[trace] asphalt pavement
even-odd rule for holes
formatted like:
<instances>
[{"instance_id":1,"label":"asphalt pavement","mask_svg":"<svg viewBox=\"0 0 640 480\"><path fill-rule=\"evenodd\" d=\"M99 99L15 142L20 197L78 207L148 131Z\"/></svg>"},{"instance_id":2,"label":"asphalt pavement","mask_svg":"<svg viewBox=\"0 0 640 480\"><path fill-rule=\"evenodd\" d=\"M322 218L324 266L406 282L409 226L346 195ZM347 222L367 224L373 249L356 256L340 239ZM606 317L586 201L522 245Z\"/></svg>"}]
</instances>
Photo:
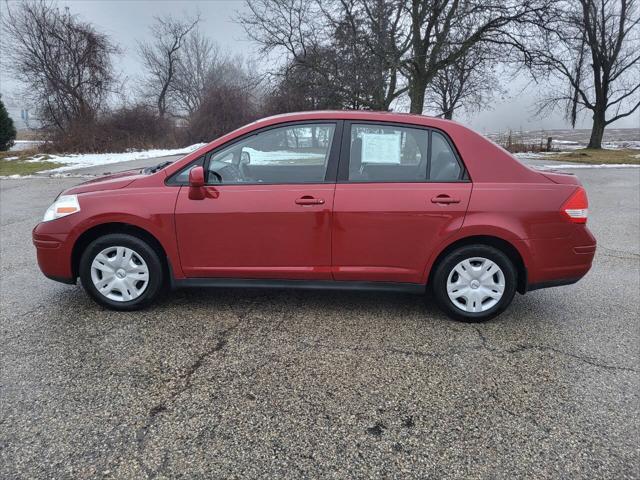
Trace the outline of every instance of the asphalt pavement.
<instances>
[{"instance_id":1,"label":"asphalt pavement","mask_svg":"<svg viewBox=\"0 0 640 480\"><path fill-rule=\"evenodd\" d=\"M576 285L517 295L509 311L489 323L474 325L452 322L420 296L375 293L210 289L177 291L153 308L136 313L115 313L95 305L79 287L52 282L39 273L29 233L58 192L83 180L78 178L38 178L0 181L0 478L369 478L638 478L640 474L640 319L640 169L575 170L590 194L589 226L600 242L592 271Z\"/></svg>"}]
</instances>

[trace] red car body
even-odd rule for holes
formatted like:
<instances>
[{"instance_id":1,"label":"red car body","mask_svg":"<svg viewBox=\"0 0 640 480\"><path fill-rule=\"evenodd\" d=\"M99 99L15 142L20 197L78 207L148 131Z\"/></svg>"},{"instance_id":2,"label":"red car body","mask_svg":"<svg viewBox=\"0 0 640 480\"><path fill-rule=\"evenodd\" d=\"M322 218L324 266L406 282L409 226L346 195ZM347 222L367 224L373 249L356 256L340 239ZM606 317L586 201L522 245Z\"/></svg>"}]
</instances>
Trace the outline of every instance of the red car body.
<instances>
[{"instance_id":1,"label":"red car body","mask_svg":"<svg viewBox=\"0 0 640 480\"><path fill-rule=\"evenodd\" d=\"M165 255L173 283L178 284L200 279L278 279L282 280L382 282L411 286L427 284L434 263L449 247L478 239L505 247L519 268L518 289L521 293L535 288L575 282L589 271L597 243L584 223L571 222L562 207L581 187L574 175L536 171L526 166L488 139L453 121L406 114L347 111L330 111L289 114L267 118L233 131L155 173L132 171L94 180L68 189L64 195L78 194L82 211L53 221L38 224L33 231L39 266L47 277L75 284L81 248L89 239L114 227L135 229L160 246ZM335 180L313 184L283 184L211 185L202 187L203 199L190 199L191 186L167 184L167 179L199 157L241 137L277 125L312 121L336 122L337 132L348 122L365 122L435 129L449 137L466 169L467 179L458 182L356 183L340 180L341 165L328 165L336 171ZM335 160L343 162L344 150Z\"/></svg>"}]
</instances>

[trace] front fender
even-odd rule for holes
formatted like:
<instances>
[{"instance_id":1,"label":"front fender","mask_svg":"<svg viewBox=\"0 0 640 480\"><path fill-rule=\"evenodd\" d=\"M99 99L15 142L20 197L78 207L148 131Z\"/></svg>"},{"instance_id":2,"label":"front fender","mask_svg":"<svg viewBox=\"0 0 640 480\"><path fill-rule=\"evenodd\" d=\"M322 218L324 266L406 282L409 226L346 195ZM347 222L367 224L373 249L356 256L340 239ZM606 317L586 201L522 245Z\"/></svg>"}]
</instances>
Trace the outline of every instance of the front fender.
<instances>
[{"instance_id":1,"label":"front fender","mask_svg":"<svg viewBox=\"0 0 640 480\"><path fill-rule=\"evenodd\" d=\"M118 190L91 192L78 195L81 211L72 215L38 225L38 232L53 235L64 236L65 250L70 253L80 237L91 229L107 224L115 223L131 225L147 232L159 242L167 255L168 261L175 277L183 278L175 234L174 209L179 188L162 187L128 188ZM69 271L71 272L71 257L69 253Z\"/></svg>"}]
</instances>

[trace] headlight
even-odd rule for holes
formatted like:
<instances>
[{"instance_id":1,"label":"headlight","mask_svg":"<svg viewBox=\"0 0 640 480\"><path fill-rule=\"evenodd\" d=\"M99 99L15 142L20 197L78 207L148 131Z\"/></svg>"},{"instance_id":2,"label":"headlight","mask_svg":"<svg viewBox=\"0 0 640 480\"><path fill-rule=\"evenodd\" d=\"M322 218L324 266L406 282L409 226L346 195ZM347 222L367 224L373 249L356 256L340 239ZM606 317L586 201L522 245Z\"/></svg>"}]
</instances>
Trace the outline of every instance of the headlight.
<instances>
[{"instance_id":1,"label":"headlight","mask_svg":"<svg viewBox=\"0 0 640 480\"><path fill-rule=\"evenodd\" d=\"M80 211L80 206L76 195L64 195L57 198L55 201L46 211L43 218L43 222L49 221L69 215Z\"/></svg>"}]
</instances>

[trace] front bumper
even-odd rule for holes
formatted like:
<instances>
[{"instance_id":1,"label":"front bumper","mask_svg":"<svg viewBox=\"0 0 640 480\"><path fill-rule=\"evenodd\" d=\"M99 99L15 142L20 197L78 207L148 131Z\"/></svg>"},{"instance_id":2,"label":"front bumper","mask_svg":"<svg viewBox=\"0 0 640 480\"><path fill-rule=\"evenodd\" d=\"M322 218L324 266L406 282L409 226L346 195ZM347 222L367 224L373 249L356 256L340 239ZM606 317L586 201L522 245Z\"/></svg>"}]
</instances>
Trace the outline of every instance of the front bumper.
<instances>
[{"instance_id":1,"label":"front bumper","mask_svg":"<svg viewBox=\"0 0 640 480\"><path fill-rule=\"evenodd\" d=\"M64 283L74 284L76 279L72 271L72 248L68 241L68 234L64 233L48 233L49 226L45 223L40 223L34 229L32 233L32 239L33 243L36 248L38 264L43 274L49 278Z\"/></svg>"}]
</instances>

